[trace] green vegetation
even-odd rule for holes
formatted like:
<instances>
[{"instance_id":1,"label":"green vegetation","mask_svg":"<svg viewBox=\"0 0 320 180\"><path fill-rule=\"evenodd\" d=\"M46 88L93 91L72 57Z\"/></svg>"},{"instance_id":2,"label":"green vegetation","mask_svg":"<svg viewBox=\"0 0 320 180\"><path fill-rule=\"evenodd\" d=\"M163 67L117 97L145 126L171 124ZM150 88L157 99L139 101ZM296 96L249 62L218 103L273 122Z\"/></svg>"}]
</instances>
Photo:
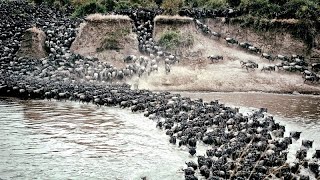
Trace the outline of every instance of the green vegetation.
<instances>
[{"instance_id":1,"label":"green vegetation","mask_svg":"<svg viewBox=\"0 0 320 180\"><path fill-rule=\"evenodd\" d=\"M97 52L100 52L104 50L117 50L123 49L123 44L126 43L122 41L125 41L125 36L127 36L130 32L130 30L128 29L122 28L124 29L116 30L118 31L113 31L106 33L105 37L100 47L98 49L97 47Z\"/></svg>"},{"instance_id":2,"label":"green vegetation","mask_svg":"<svg viewBox=\"0 0 320 180\"><path fill-rule=\"evenodd\" d=\"M193 36L190 34L184 34L178 31L174 31L170 30L165 32L160 36L159 43L159 44L167 49L172 50L182 47L188 47L193 45L194 41Z\"/></svg>"},{"instance_id":3,"label":"green vegetation","mask_svg":"<svg viewBox=\"0 0 320 180\"><path fill-rule=\"evenodd\" d=\"M161 7L165 10L165 14L172 15L174 15L178 13L179 9L181 9L183 5L183 0L164 0L162 3Z\"/></svg>"},{"instance_id":4,"label":"green vegetation","mask_svg":"<svg viewBox=\"0 0 320 180\"><path fill-rule=\"evenodd\" d=\"M204 8L209 9L216 8L233 7L238 8L247 15L265 18L272 18L276 17L281 18L309 19L315 21L320 21L320 0L30 0L38 4L45 2L50 5L54 5L57 7L62 7L66 5L73 5L77 12L74 14L80 16L95 12L106 12L120 9L135 8L155 8L160 6L164 9L166 14L177 14L180 8L189 7Z\"/></svg>"},{"instance_id":5,"label":"green vegetation","mask_svg":"<svg viewBox=\"0 0 320 180\"><path fill-rule=\"evenodd\" d=\"M90 1L88 2L83 4L77 7L73 14L74 17L81 17L85 16L89 14L98 13L104 13L106 12L106 8L96 1Z\"/></svg>"}]
</instances>

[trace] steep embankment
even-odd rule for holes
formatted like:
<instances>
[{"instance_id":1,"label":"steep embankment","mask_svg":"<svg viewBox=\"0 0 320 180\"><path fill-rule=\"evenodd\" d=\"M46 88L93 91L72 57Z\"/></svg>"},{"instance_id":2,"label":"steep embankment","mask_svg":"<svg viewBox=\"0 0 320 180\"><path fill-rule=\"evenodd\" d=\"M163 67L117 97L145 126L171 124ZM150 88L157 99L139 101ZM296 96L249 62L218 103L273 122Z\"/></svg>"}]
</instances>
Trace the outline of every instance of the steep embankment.
<instances>
[{"instance_id":1,"label":"steep embankment","mask_svg":"<svg viewBox=\"0 0 320 180\"><path fill-rule=\"evenodd\" d=\"M110 15L94 14L88 16L82 24L81 22L78 34L76 38L71 47L71 51L79 54L87 56L88 55L96 57L103 61L108 62L114 65L119 67L124 66L123 61L123 56L130 54L139 54L138 48L137 35L132 32L132 20L128 16L114 15Z\"/></svg>"},{"instance_id":2,"label":"steep embankment","mask_svg":"<svg viewBox=\"0 0 320 180\"><path fill-rule=\"evenodd\" d=\"M222 39L216 39L205 36L199 31L195 30L193 23L189 24L177 29L183 32L193 32L194 43L192 47L182 49L182 59L178 65L173 65L170 74L166 75L163 67L159 69L159 73L154 73L149 76L145 76L141 78L136 78L129 82L138 85L139 88L144 88L152 90L176 90L199 91L258 91L282 93L290 93L294 92L307 93L320 93L320 88L319 84L304 83L302 75L298 73L294 73L278 71L274 72L261 72L261 68L267 65L281 63L277 61L271 63L257 55L248 53L238 48L237 46L229 45ZM259 68L252 72L248 72L240 66L240 61L247 61L250 60L254 61L259 64ZM156 23L154 36L157 41L158 35L164 30L173 26L169 23L166 25L162 23L159 31ZM211 63L206 57L209 55L222 55L225 59L217 63Z\"/></svg>"},{"instance_id":3,"label":"steep embankment","mask_svg":"<svg viewBox=\"0 0 320 180\"><path fill-rule=\"evenodd\" d=\"M299 21L294 19L278 20L260 20L258 23L257 21L255 26L260 28L259 30L252 27L254 23L244 22L247 20L239 19L235 18L230 20L231 22L225 24L225 18L217 18L213 19L205 19L204 23L208 25L210 29L221 33L223 37L232 37L236 38L240 42L249 42L258 47L264 52L276 55L279 54L288 55L295 54L299 54L310 57L320 57L320 34L316 33L314 38L314 42L308 41L309 45L314 44L310 49L303 38L306 39L307 34L301 33L303 32L298 33L299 29L304 28L299 26Z\"/></svg>"},{"instance_id":4,"label":"steep embankment","mask_svg":"<svg viewBox=\"0 0 320 180\"><path fill-rule=\"evenodd\" d=\"M174 17L162 17L155 19L155 23L153 35L154 39L158 41L161 35L168 30L172 30L179 31L181 34L191 36L194 42L192 46L177 48L181 55L181 59L179 64L172 65L170 74L166 74L164 68L163 61L160 62L158 73L153 73L149 76L145 74L141 77L134 77L128 80L129 83L138 87L153 90L175 90L198 91L258 91L284 93L300 92L301 93L315 93L320 94L320 84L305 83L301 74L281 71L271 72L261 72L261 68L267 65L280 63L280 61L269 63L266 59L262 59L259 55L247 53L235 45L229 45L225 42L224 37L229 36L239 38L240 41L247 40L258 46L260 45L264 51L267 46L263 46L263 42L273 42L272 38L268 39L267 37L272 35L262 35L251 33L244 33L245 29L223 26L219 23L212 20L208 21L209 28L222 33L223 38L209 37L204 35L195 28L194 22L190 18ZM126 66L123 63L123 57L130 54L141 55L138 51L138 43L136 39L136 35L131 30L132 25L129 17L100 16L89 16L81 26L77 37L71 48L74 52L86 55L93 55L116 66ZM303 48L302 44L292 39L288 35L284 34L284 38L276 37L279 41L269 45L268 48L274 49L266 52L278 53L282 50L286 54L299 53L303 51L296 51ZM248 72L240 66L240 61L247 61L252 60L259 64L259 68L252 72ZM210 55L222 55L225 59L217 63L211 63L206 57ZM285 45L280 45L282 40ZM293 52L289 51L292 46Z\"/></svg>"}]
</instances>

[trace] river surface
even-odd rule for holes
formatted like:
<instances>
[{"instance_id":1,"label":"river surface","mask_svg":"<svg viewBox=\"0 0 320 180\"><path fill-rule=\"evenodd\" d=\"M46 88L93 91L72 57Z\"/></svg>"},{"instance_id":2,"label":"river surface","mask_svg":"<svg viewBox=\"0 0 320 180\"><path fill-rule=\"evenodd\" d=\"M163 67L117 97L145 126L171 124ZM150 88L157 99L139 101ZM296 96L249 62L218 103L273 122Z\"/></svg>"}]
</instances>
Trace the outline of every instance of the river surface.
<instances>
[{"instance_id":1,"label":"river surface","mask_svg":"<svg viewBox=\"0 0 320 180\"><path fill-rule=\"evenodd\" d=\"M134 114L126 109L103 107L75 102L36 100L25 101L12 98L0 98L0 179L140 179L145 176L149 179L173 179L183 179L182 169L185 161L190 158L186 150L170 144L167 137L163 131L156 128L156 123L140 114ZM291 130L303 131L300 140L293 143L290 156L294 159L294 150L300 148L301 139L308 139L314 140L314 148L309 151L308 158L312 155L315 149L320 149L320 96L284 95L257 93L212 93L180 92L180 94L194 98L202 98L208 101L216 99L229 106L240 107L241 112L247 113L258 107L267 107L270 114L274 115L276 121L286 125L287 133ZM203 153L206 147L199 147L199 152Z\"/></svg>"},{"instance_id":2,"label":"river surface","mask_svg":"<svg viewBox=\"0 0 320 180\"><path fill-rule=\"evenodd\" d=\"M15 99L5 99L1 98L0 104L0 179L123 179L140 179L145 176L155 179L182 179L184 175L181 170L188 155L187 151L180 149L176 146L169 144L168 139L164 132L156 128L156 123L140 114L133 114L127 110L118 108L98 107L92 104L80 104L76 102L63 102L40 100L23 101Z\"/></svg>"}]
</instances>

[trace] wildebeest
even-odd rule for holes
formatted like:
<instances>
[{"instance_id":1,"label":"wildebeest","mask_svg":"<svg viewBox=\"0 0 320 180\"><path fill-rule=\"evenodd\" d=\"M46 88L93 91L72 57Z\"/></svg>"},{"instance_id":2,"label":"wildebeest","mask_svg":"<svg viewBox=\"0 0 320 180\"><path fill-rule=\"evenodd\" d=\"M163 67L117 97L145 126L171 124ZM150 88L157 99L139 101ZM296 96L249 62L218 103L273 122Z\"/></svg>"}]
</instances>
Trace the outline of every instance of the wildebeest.
<instances>
[{"instance_id":1,"label":"wildebeest","mask_svg":"<svg viewBox=\"0 0 320 180\"><path fill-rule=\"evenodd\" d=\"M165 70L166 74L169 74L170 72L170 66L167 62L165 65Z\"/></svg>"},{"instance_id":2,"label":"wildebeest","mask_svg":"<svg viewBox=\"0 0 320 180\"><path fill-rule=\"evenodd\" d=\"M319 75L313 74L312 75L308 75L304 76L304 82L310 81L310 82L314 83L319 81L320 79Z\"/></svg>"},{"instance_id":3,"label":"wildebeest","mask_svg":"<svg viewBox=\"0 0 320 180\"><path fill-rule=\"evenodd\" d=\"M271 74L271 71L275 71L275 66L273 65L269 65L267 66L263 66L261 70L262 71L269 71Z\"/></svg>"},{"instance_id":4,"label":"wildebeest","mask_svg":"<svg viewBox=\"0 0 320 180\"><path fill-rule=\"evenodd\" d=\"M272 57L271 55L266 53L262 53L261 56L262 57L269 60L269 62L274 59Z\"/></svg>"},{"instance_id":5,"label":"wildebeest","mask_svg":"<svg viewBox=\"0 0 320 180\"><path fill-rule=\"evenodd\" d=\"M248 49L249 51L257 53L261 53L261 49L258 48L254 46L249 46Z\"/></svg>"},{"instance_id":6,"label":"wildebeest","mask_svg":"<svg viewBox=\"0 0 320 180\"><path fill-rule=\"evenodd\" d=\"M307 148L312 148L312 146L314 141L312 140L302 140L302 146L306 147Z\"/></svg>"},{"instance_id":7,"label":"wildebeest","mask_svg":"<svg viewBox=\"0 0 320 180\"><path fill-rule=\"evenodd\" d=\"M221 59L222 60L223 60L223 56L217 55L211 55L207 57L210 61L211 59L212 64L214 61L217 62Z\"/></svg>"},{"instance_id":8,"label":"wildebeest","mask_svg":"<svg viewBox=\"0 0 320 180\"><path fill-rule=\"evenodd\" d=\"M210 34L213 36L220 38L221 36L221 34L217 32L214 31Z\"/></svg>"},{"instance_id":9,"label":"wildebeest","mask_svg":"<svg viewBox=\"0 0 320 180\"><path fill-rule=\"evenodd\" d=\"M233 38L227 37L226 39L225 37L226 42L232 44L238 44L238 41Z\"/></svg>"},{"instance_id":10,"label":"wildebeest","mask_svg":"<svg viewBox=\"0 0 320 180\"><path fill-rule=\"evenodd\" d=\"M239 42L239 46L245 49L246 49L250 46L252 46L250 43L246 42L241 42L240 44Z\"/></svg>"},{"instance_id":11,"label":"wildebeest","mask_svg":"<svg viewBox=\"0 0 320 180\"><path fill-rule=\"evenodd\" d=\"M286 56L278 54L275 58L275 59L284 60L282 61L287 61L290 59Z\"/></svg>"},{"instance_id":12,"label":"wildebeest","mask_svg":"<svg viewBox=\"0 0 320 180\"><path fill-rule=\"evenodd\" d=\"M258 68L258 64L250 60L246 62L242 61L240 61L241 66L242 68L246 68L247 71L249 71L249 69L253 70L254 72L255 68Z\"/></svg>"},{"instance_id":13,"label":"wildebeest","mask_svg":"<svg viewBox=\"0 0 320 180\"><path fill-rule=\"evenodd\" d=\"M131 63L136 61L137 59L138 58L134 55L128 55L128 56L124 58L124 62L127 63Z\"/></svg>"},{"instance_id":14,"label":"wildebeest","mask_svg":"<svg viewBox=\"0 0 320 180\"><path fill-rule=\"evenodd\" d=\"M314 71L320 71L320 63L314 63L311 65L311 69Z\"/></svg>"}]
</instances>

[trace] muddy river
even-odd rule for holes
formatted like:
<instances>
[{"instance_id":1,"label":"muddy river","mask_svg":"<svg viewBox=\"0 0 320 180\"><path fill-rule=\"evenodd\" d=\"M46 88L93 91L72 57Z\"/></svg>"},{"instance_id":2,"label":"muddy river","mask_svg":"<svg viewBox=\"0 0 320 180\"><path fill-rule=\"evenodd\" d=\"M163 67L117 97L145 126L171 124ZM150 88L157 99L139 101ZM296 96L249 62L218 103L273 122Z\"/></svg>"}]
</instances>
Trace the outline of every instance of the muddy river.
<instances>
[{"instance_id":1,"label":"muddy river","mask_svg":"<svg viewBox=\"0 0 320 180\"><path fill-rule=\"evenodd\" d=\"M0 98L0 179L140 179L145 176L149 179L183 179L184 174L181 170L186 159L192 159L185 149L169 144L168 138L163 131L156 128L156 123L140 114L133 114L127 109L100 107L90 104L83 104L78 102L37 100L25 101L12 98ZM253 108L267 107L270 114L274 115L276 120L286 125L287 129L303 131L301 135L302 139L311 139L315 141L314 148L310 150L309 157L313 153L315 148L320 149L320 96L286 95L255 93L201 93L179 92L185 96L207 100L219 100L227 105L241 107L242 113L249 113ZM300 147L301 139L291 145L291 149L296 149ZM205 152L206 146L199 147L199 153Z\"/></svg>"}]
</instances>

